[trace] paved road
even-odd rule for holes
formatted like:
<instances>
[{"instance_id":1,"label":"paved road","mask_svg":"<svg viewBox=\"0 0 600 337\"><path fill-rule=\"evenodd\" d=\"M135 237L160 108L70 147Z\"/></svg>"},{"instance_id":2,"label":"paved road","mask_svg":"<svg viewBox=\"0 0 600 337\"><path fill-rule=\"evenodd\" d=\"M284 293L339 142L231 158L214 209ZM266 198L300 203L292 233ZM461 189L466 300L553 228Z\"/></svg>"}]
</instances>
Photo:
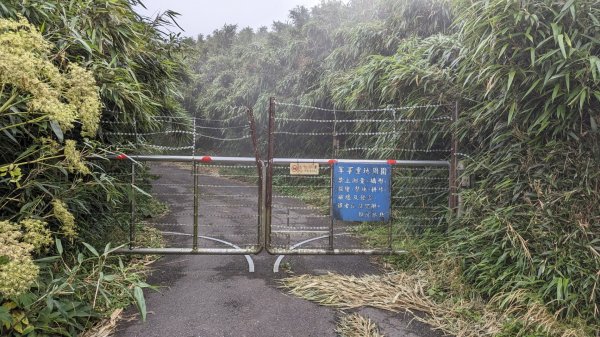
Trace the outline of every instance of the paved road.
<instances>
[{"instance_id":1,"label":"paved road","mask_svg":"<svg viewBox=\"0 0 600 337\"><path fill-rule=\"evenodd\" d=\"M161 286L160 292L145 292L149 314L145 324L139 321L121 322L114 335L118 337L155 337L172 336L177 337L274 336L336 336L334 331L339 312L287 295L277 287L277 280L285 274L272 272L276 257L265 253L251 257L256 271L248 273L248 262L244 256L167 256L155 263L148 283ZM225 240L241 246L254 242L256 229L256 190L227 178L206 176L199 177L205 193L201 201L201 212L208 216L201 218L200 234ZM190 171L178 166L162 164L152 166L152 172L160 176L153 187L158 197L170 205L171 213L158 221L157 227L166 232L179 233L167 236L169 245L187 246L191 244L191 226L179 225L191 223L192 201ZM310 273L317 274L331 272L359 275L377 273L377 268L365 256L289 256L284 259L295 273ZM442 336L416 321L408 324L411 318L374 309L365 309L360 312L379 322L386 336L427 337ZM281 206L288 204L297 208L298 200L275 200ZM219 243L201 240L200 244L207 246L224 247ZM310 216L301 211L296 217Z\"/></svg>"}]
</instances>

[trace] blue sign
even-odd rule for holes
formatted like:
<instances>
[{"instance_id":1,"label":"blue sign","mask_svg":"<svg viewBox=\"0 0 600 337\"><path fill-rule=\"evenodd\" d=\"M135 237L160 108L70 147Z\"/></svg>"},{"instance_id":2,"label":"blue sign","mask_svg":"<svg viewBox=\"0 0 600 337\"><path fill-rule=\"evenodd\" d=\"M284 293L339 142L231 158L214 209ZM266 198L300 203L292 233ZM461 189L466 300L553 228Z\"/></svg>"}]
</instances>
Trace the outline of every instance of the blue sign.
<instances>
[{"instance_id":1,"label":"blue sign","mask_svg":"<svg viewBox=\"0 0 600 337\"><path fill-rule=\"evenodd\" d=\"M391 164L386 164L334 163L332 201L334 219L345 221L382 222L388 221L390 217L391 199Z\"/></svg>"}]
</instances>

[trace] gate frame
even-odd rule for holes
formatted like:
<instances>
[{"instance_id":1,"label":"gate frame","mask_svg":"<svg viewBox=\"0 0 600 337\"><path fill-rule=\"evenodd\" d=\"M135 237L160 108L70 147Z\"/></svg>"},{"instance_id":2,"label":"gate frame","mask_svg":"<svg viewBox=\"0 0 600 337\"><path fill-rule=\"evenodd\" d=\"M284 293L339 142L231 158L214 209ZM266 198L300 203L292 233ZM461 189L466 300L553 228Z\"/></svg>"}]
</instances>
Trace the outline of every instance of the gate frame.
<instances>
[{"instance_id":1,"label":"gate frame","mask_svg":"<svg viewBox=\"0 0 600 337\"><path fill-rule=\"evenodd\" d=\"M275 124L275 98L270 96L268 110L268 133L267 156L266 161L260 160L256 131L255 120L252 109L246 108L248 117L255 157L237 157L195 156L195 146L193 156L167 155L128 155L124 154L112 155L104 157L94 156L90 159L131 160L131 189L135 187L135 166L140 165L137 161L171 162L191 162L194 176L194 205L193 248L134 248L135 238L135 209L136 205L135 194L131 195L131 221L129 231L129 247L118 249L118 253L133 254L186 255L257 255L264 250L272 255L379 255L406 254L407 250L394 250L392 246L392 232L393 220L391 216L388 222L388 247L384 249L342 248L338 249L334 248L334 238L333 227L334 219L331 213L331 199L333 190L333 164L338 163L377 164L391 164L393 173L394 166L409 167L447 167L449 171L449 193L448 208L454 216L460 208L458 194L458 162L457 158L458 140L452 132L450 160L412 160L318 159L288 158L274 158ZM230 248L198 248L199 233L198 224L199 188L198 190L199 179L197 173L200 163L219 163L255 163L257 167L258 192L257 209L258 216L257 231L257 244L246 249ZM273 166L291 163L307 163L326 164L331 166L330 193L330 213L331 221L329 233L329 245L328 249L318 248L279 248L271 246L271 234L273 191ZM453 112L452 121L456 122L458 115L458 102ZM336 135L334 130L334 144ZM390 180L391 186L394 180Z\"/></svg>"},{"instance_id":2,"label":"gate frame","mask_svg":"<svg viewBox=\"0 0 600 337\"><path fill-rule=\"evenodd\" d=\"M139 165L139 162L192 162L192 173L194 176L194 211L193 236L193 248L138 248L134 247L135 237L135 198L132 194L132 199L130 204L131 218L129 233L130 240L128 248L122 248L117 250L118 253L130 254L185 255L256 255L263 251L264 246L263 235L264 218L263 203L265 191L264 186L264 173L263 162L251 157L227 157L205 156L181 156L159 155L130 155L121 154L108 156L105 159L114 160L130 160L132 169L131 187L135 186L135 165ZM242 249L232 248L202 248L198 247L199 229L198 228L198 217L199 195L197 170L201 163L256 163L258 172L257 179L258 196L257 205L258 218L257 223L257 244L249 248Z\"/></svg>"},{"instance_id":3,"label":"gate frame","mask_svg":"<svg viewBox=\"0 0 600 337\"><path fill-rule=\"evenodd\" d=\"M391 164L393 169L394 165L409 167L425 167L429 166L438 167L449 167L449 207L453 214L457 209L456 194L457 183L456 172L456 154L457 142L453 136L451 155L451 161L400 160L388 159L389 160L315 159L287 158L274 158L275 124L276 105L274 97L270 97L268 113L268 145L265 184L266 193L265 204L265 222L264 248L270 255L379 255L406 254L407 250L394 250L392 246L392 229L393 221L391 217L388 223L388 247L384 249L335 249L333 245L334 236L333 231L333 218L332 213L329 235L329 249L319 248L286 249L271 247L271 238L273 170L274 164L309 163L326 164L331 165L330 200L333 192L333 164L337 163L376 164ZM452 119L456 119L458 105ZM335 130L333 134L335 140Z\"/></svg>"}]
</instances>

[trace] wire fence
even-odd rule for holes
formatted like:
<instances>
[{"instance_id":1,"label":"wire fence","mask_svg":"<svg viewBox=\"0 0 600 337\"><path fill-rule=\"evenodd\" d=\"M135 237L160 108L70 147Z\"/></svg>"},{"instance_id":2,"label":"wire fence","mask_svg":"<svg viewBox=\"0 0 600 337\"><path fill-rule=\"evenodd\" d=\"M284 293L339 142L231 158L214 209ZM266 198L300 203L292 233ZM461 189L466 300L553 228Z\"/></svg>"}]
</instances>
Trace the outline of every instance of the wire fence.
<instances>
[{"instance_id":1,"label":"wire fence","mask_svg":"<svg viewBox=\"0 0 600 337\"><path fill-rule=\"evenodd\" d=\"M397 236L409 233L418 234L428 229L445 225L451 193L449 185L450 177L449 167L410 167L394 166L391 176L391 218L390 222L358 223L346 222L334 219L332 198L333 178L330 165L320 165L318 174L303 176L292 175L289 166L273 166L273 226L271 237L274 247L290 250L310 232L314 231L313 238L320 231L325 231L327 235L321 239L307 243L309 248L332 249L331 241L336 241L336 246L353 249L361 247L367 232L370 246L381 249L388 248ZM451 107L443 104L347 110L342 110L274 101L272 111L274 122L271 131L273 140L273 157L298 158L326 158L350 160L422 160L445 161L450 159L452 152L450 131L452 122ZM310 218L306 215L319 213L320 217ZM299 210L290 209L291 205L299 206ZM304 210L301 205L310 205Z\"/></svg>"},{"instance_id":2,"label":"wire fence","mask_svg":"<svg viewBox=\"0 0 600 337\"><path fill-rule=\"evenodd\" d=\"M200 150L207 155L225 155L228 151L231 156L252 152L251 131L246 107L232 107L225 114L227 118L208 118L188 116L174 116L162 115L148 117L152 124L148 127L153 131L142 131L134 115L128 117L133 120L110 120L102 121L101 136L107 138L111 144L120 144L115 148L124 149L134 153L155 153L179 155L194 155ZM118 131L128 125L133 125L133 131ZM119 112L116 117L123 116Z\"/></svg>"},{"instance_id":3,"label":"wire fence","mask_svg":"<svg viewBox=\"0 0 600 337\"><path fill-rule=\"evenodd\" d=\"M134 120L133 132L121 132L118 127L127 121L116 120L103 122L102 136L113 139L115 143L134 146L137 152L197 156L201 150L202 156L256 154L257 161L261 152L260 144L272 146L264 163L273 171L268 188L272 189L269 227L265 228L268 247L283 249L288 252L302 245L309 248L332 249L332 242L345 249L359 250L364 248L365 233L368 233L369 245L378 249L391 249L395 238L408 233L421 233L429 228L445 226L450 200L455 193L451 188L452 172L449 165L401 166L396 161L449 161L454 153L450 131L453 119L447 105L428 105L349 110L340 110L274 101L273 126L256 145L256 129L245 108L233 108L221 119L188 117L156 116L149 118L161 126L159 131L142 131ZM126 168L110 163L106 167L130 193L134 205L129 215L130 244L138 245L139 232L143 226L150 226L171 238L166 242L174 247L197 248L199 234L219 240L206 243L205 248L219 248L224 242L250 250L261 244L261 206L261 173L253 163L241 162L235 164L213 163L197 159L192 163L156 162L140 162L140 168L132 162L124 162ZM337 220L333 214L333 166L336 159L355 160L387 160L392 167L390 191L391 205L390 222L359 223ZM274 163L272 158L304 158L308 161L331 159L331 163L318 165L317 171L307 175L295 175L288 163ZM147 218L145 210L135 208L135 198L154 197L165 205L169 215L158 219ZM159 177L150 185L150 176Z\"/></svg>"}]
</instances>

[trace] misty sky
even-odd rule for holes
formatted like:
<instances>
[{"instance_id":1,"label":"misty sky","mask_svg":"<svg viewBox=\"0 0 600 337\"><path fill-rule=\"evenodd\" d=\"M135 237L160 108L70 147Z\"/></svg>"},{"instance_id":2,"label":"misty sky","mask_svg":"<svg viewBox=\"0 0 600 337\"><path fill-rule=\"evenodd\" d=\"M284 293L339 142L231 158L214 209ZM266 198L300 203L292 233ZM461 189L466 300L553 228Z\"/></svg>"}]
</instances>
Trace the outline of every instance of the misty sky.
<instances>
[{"instance_id":1,"label":"misty sky","mask_svg":"<svg viewBox=\"0 0 600 337\"><path fill-rule=\"evenodd\" d=\"M238 24L239 29L248 26L255 28L266 26L270 28L274 20L287 21L288 11L299 5L303 5L309 8L319 3L321 0L143 0L147 10L141 8L137 9L141 14L152 16L159 12L169 9L173 10L181 14L178 20L179 25L184 29L183 35L195 37L199 34L207 35L226 24ZM180 30L174 27L173 31L177 32Z\"/></svg>"}]
</instances>

